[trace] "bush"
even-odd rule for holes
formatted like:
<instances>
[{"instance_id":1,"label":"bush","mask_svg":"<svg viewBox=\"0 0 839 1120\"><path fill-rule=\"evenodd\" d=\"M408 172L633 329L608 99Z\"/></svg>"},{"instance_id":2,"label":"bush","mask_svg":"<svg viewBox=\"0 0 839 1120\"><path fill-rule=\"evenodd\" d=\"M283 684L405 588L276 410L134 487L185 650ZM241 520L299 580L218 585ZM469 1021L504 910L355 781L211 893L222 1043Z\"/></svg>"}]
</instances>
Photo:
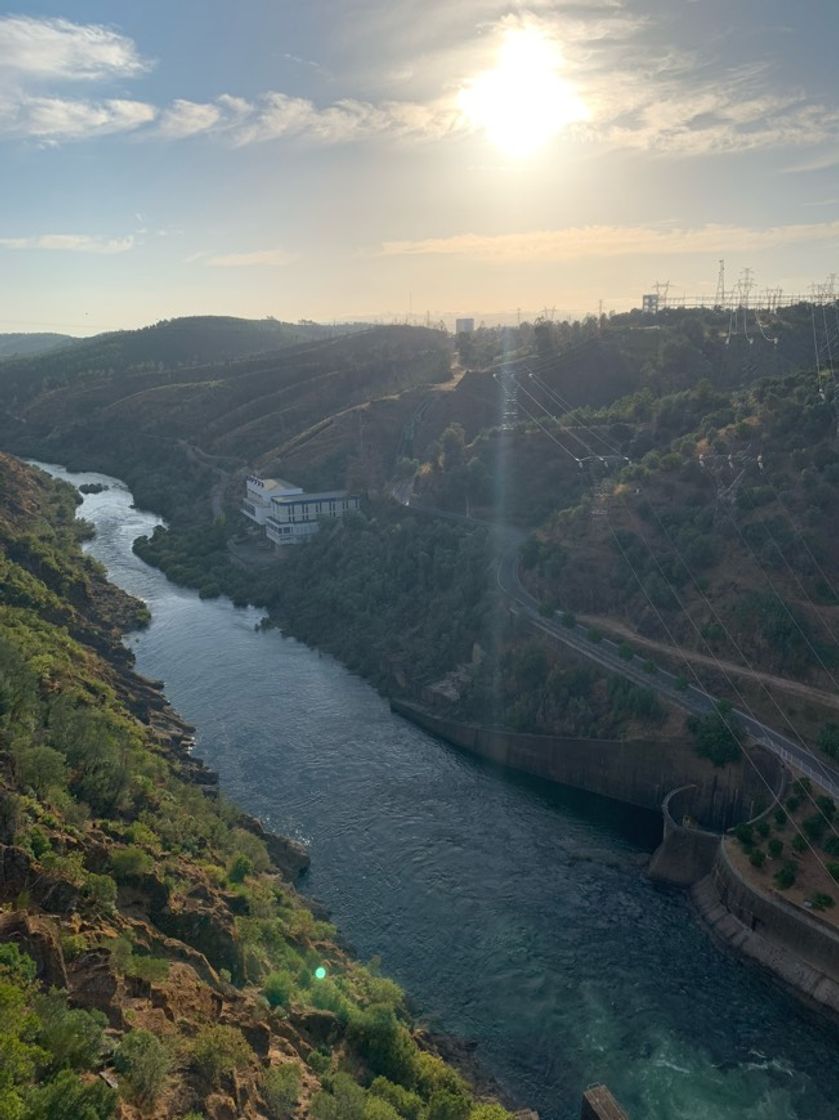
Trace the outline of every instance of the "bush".
<instances>
[{"instance_id":1,"label":"bush","mask_svg":"<svg viewBox=\"0 0 839 1120\"><path fill-rule=\"evenodd\" d=\"M768 848L769 854L773 859L777 859L782 854L784 845L780 839L773 837L768 842Z\"/></svg>"},{"instance_id":2,"label":"bush","mask_svg":"<svg viewBox=\"0 0 839 1120\"><path fill-rule=\"evenodd\" d=\"M43 799L53 787L64 788L67 782L67 770L63 755L55 749L44 746L31 747L17 756L16 763L16 770L21 785L32 789L39 798Z\"/></svg>"},{"instance_id":3,"label":"bush","mask_svg":"<svg viewBox=\"0 0 839 1120\"><path fill-rule=\"evenodd\" d=\"M814 814L806 818L802 824L802 830L809 840L815 843L820 841L824 834L826 826L825 820L823 816Z\"/></svg>"},{"instance_id":4,"label":"bush","mask_svg":"<svg viewBox=\"0 0 839 1120\"><path fill-rule=\"evenodd\" d=\"M765 852L761 849L757 848L751 851L750 856L750 862L752 866L758 869L762 868L765 864L766 856Z\"/></svg>"},{"instance_id":5,"label":"bush","mask_svg":"<svg viewBox=\"0 0 839 1120\"><path fill-rule=\"evenodd\" d=\"M470 1109L470 1098L464 1093L450 1090L442 1087L431 1094L428 1106L427 1115L428 1120L466 1120Z\"/></svg>"},{"instance_id":6,"label":"bush","mask_svg":"<svg viewBox=\"0 0 839 1120\"><path fill-rule=\"evenodd\" d=\"M688 689L689 683L686 677L682 676L678 676L675 683L675 687L677 691L683 692Z\"/></svg>"},{"instance_id":7,"label":"bush","mask_svg":"<svg viewBox=\"0 0 839 1120\"><path fill-rule=\"evenodd\" d=\"M801 805L801 798L794 794L788 797L786 803L787 808L790 813L795 813Z\"/></svg>"},{"instance_id":8,"label":"bush","mask_svg":"<svg viewBox=\"0 0 839 1120\"><path fill-rule=\"evenodd\" d=\"M808 846L806 838L798 832L793 838L791 844L794 851L799 854L802 854L808 850Z\"/></svg>"},{"instance_id":9,"label":"bush","mask_svg":"<svg viewBox=\"0 0 839 1120\"><path fill-rule=\"evenodd\" d=\"M122 1082L131 1098L139 1102L150 1103L154 1101L162 1089L172 1065L171 1057L167 1049L156 1036L146 1030L134 1030L126 1035L114 1054L114 1065L122 1077Z\"/></svg>"},{"instance_id":10,"label":"bush","mask_svg":"<svg viewBox=\"0 0 839 1120\"><path fill-rule=\"evenodd\" d=\"M284 1120L296 1105L299 1097L301 1082L301 1072L297 1065L292 1063L287 1063L272 1067L265 1071L261 1080L261 1088L267 1111L272 1120Z\"/></svg>"},{"instance_id":11,"label":"bush","mask_svg":"<svg viewBox=\"0 0 839 1120\"><path fill-rule=\"evenodd\" d=\"M574 613L569 611L564 611L561 616L562 625L570 629L576 628L577 622L576 617Z\"/></svg>"},{"instance_id":12,"label":"bush","mask_svg":"<svg viewBox=\"0 0 839 1120\"><path fill-rule=\"evenodd\" d=\"M37 1041L50 1056L50 1067L54 1069L70 1068L76 1070L85 1070L96 1064L101 1052L104 1028L108 1025L105 1015L98 1010L90 1011L69 1008L66 994L54 990L34 997L33 1008L41 1025L37 1033Z\"/></svg>"},{"instance_id":13,"label":"bush","mask_svg":"<svg viewBox=\"0 0 839 1120\"><path fill-rule=\"evenodd\" d=\"M786 826L788 818L785 810L779 807L774 813L774 817L776 825L779 829L784 829Z\"/></svg>"},{"instance_id":14,"label":"bush","mask_svg":"<svg viewBox=\"0 0 839 1120\"><path fill-rule=\"evenodd\" d=\"M628 642L624 641L620 643L619 650L619 654L622 659L628 662L634 660L634 652L632 647Z\"/></svg>"},{"instance_id":15,"label":"bush","mask_svg":"<svg viewBox=\"0 0 839 1120\"><path fill-rule=\"evenodd\" d=\"M756 822L755 827L756 832L764 839L769 836L770 830L770 826L768 820L762 819Z\"/></svg>"},{"instance_id":16,"label":"bush","mask_svg":"<svg viewBox=\"0 0 839 1120\"><path fill-rule=\"evenodd\" d=\"M269 974L264 983L262 991L264 996L272 1008L287 1007L291 1000L295 987L295 982L292 976L286 972L276 971Z\"/></svg>"},{"instance_id":17,"label":"bush","mask_svg":"<svg viewBox=\"0 0 839 1120\"><path fill-rule=\"evenodd\" d=\"M392 1009L384 1004L375 1004L364 1010L356 1013L350 1021L348 1032L348 1041L366 1061L372 1073L381 1075L400 1084L412 1085L414 1078L415 1046L406 1028L399 1023Z\"/></svg>"},{"instance_id":18,"label":"bush","mask_svg":"<svg viewBox=\"0 0 839 1120\"><path fill-rule=\"evenodd\" d=\"M363 1120L366 1100L365 1092L348 1074L340 1073L334 1077L331 1092L322 1091L314 1096L311 1105L311 1112L315 1120Z\"/></svg>"},{"instance_id":19,"label":"bush","mask_svg":"<svg viewBox=\"0 0 839 1120\"><path fill-rule=\"evenodd\" d=\"M91 873L87 877L83 889L84 895L95 909L106 912L112 910L116 902L117 896L117 889L116 884L110 876Z\"/></svg>"},{"instance_id":20,"label":"bush","mask_svg":"<svg viewBox=\"0 0 839 1120\"><path fill-rule=\"evenodd\" d=\"M222 1078L246 1066L252 1057L252 1051L239 1029L230 1026L218 1025L205 1028L198 1034L193 1045L193 1059L197 1068L212 1085L217 1086Z\"/></svg>"},{"instance_id":21,"label":"bush","mask_svg":"<svg viewBox=\"0 0 839 1120\"><path fill-rule=\"evenodd\" d=\"M742 823L735 828L735 836L741 844L744 849L750 848L753 843L754 837L753 832L753 828L750 824Z\"/></svg>"},{"instance_id":22,"label":"bush","mask_svg":"<svg viewBox=\"0 0 839 1120\"><path fill-rule=\"evenodd\" d=\"M832 908L835 904L835 901L831 895L820 892L816 892L808 899L813 910L821 911Z\"/></svg>"},{"instance_id":23,"label":"bush","mask_svg":"<svg viewBox=\"0 0 839 1120\"><path fill-rule=\"evenodd\" d=\"M775 874L774 879L775 883L779 890L787 890L795 884L797 875L796 868L794 863L788 862Z\"/></svg>"},{"instance_id":24,"label":"bush","mask_svg":"<svg viewBox=\"0 0 839 1120\"><path fill-rule=\"evenodd\" d=\"M370 1093L383 1099L393 1106L399 1114L407 1120L419 1120L424 1108L424 1104L421 1097L415 1093L382 1077L376 1077L370 1087Z\"/></svg>"},{"instance_id":25,"label":"bush","mask_svg":"<svg viewBox=\"0 0 839 1120\"><path fill-rule=\"evenodd\" d=\"M243 853L238 853L232 857L228 867L228 878L231 883L239 884L244 882L246 878L252 875L254 871L254 866L252 861L248 856Z\"/></svg>"},{"instance_id":26,"label":"bush","mask_svg":"<svg viewBox=\"0 0 839 1120\"><path fill-rule=\"evenodd\" d=\"M399 1114L396 1110L393 1105L380 1097L374 1096L368 1096L364 1108L364 1120L399 1120Z\"/></svg>"},{"instance_id":27,"label":"bush","mask_svg":"<svg viewBox=\"0 0 839 1120\"><path fill-rule=\"evenodd\" d=\"M839 882L839 863L832 862L827 865L827 869L832 878L838 882Z\"/></svg>"},{"instance_id":28,"label":"bush","mask_svg":"<svg viewBox=\"0 0 839 1120\"><path fill-rule=\"evenodd\" d=\"M494 1103L482 1102L473 1107L469 1114L469 1120L512 1120L511 1114L504 1109L500 1104Z\"/></svg>"},{"instance_id":29,"label":"bush","mask_svg":"<svg viewBox=\"0 0 839 1120\"><path fill-rule=\"evenodd\" d=\"M117 1106L117 1094L100 1080L85 1084L72 1072L64 1069L55 1079L44 1086L35 1089L29 1096L25 1120L109 1120Z\"/></svg>"},{"instance_id":30,"label":"bush","mask_svg":"<svg viewBox=\"0 0 839 1120\"><path fill-rule=\"evenodd\" d=\"M153 869L153 862L150 856L142 849L132 846L116 849L111 855L111 869L116 881L122 882L131 877L147 874Z\"/></svg>"}]
</instances>

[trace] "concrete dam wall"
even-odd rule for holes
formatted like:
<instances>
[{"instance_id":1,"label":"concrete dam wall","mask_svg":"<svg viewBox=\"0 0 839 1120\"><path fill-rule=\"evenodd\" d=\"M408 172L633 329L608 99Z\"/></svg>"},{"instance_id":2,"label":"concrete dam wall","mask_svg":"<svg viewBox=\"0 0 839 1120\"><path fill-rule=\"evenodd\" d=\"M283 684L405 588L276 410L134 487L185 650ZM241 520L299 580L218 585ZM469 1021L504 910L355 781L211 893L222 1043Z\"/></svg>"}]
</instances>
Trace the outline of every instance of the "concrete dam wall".
<instances>
[{"instance_id":1,"label":"concrete dam wall","mask_svg":"<svg viewBox=\"0 0 839 1120\"><path fill-rule=\"evenodd\" d=\"M758 747L752 752L755 766L742 762L718 768L697 756L691 744L682 740L603 740L564 738L510 732L449 720L415 704L392 700L392 710L460 749L508 768L659 813L666 798L673 790L691 784L690 808L698 826L719 833L741 821L748 820L767 808L781 780L782 766L770 753Z\"/></svg>"}]
</instances>

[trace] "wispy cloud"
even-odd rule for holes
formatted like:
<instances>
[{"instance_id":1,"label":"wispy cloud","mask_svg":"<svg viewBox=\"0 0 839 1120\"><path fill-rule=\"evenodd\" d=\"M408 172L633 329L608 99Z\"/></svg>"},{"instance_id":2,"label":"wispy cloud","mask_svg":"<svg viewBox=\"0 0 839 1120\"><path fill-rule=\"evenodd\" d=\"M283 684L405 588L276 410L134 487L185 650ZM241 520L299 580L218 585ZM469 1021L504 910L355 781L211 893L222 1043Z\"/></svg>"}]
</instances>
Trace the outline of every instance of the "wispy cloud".
<instances>
[{"instance_id":1,"label":"wispy cloud","mask_svg":"<svg viewBox=\"0 0 839 1120\"><path fill-rule=\"evenodd\" d=\"M30 250L76 252L104 255L120 254L131 250L135 245L135 239L132 235L116 238L108 238L96 235L76 234L44 234L26 237L0 237L0 249L13 250Z\"/></svg>"},{"instance_id":2,"label":"wispy cloud","mask_svg":"<svg viewBox=\"0 0 839 1120\"><path fill-rule=\"evenodd\" d=\"M222 109L219 105L208 103L198 103L186 100L176 100L161 116L159 124L159 133L169 138L176 139L191 136L211 129L222 120Z\"/></svg>"},{"instance_id":3,"label":"wispy cloud","mask_svg":"<svg viewBox=\"0 0 839 1120\"><path fill-rule=\"evenodd\" d=\"M448 237L385 242L379 251L382 256L455 256L484 262L506 264L512 261L557 262L586 258L643 255L718 253L724 248L730 252L769 249L792 244L839 239L839 221L826 223L792 225L762 229L736 226L712 225L683 229L668 227L626 226L591 226L495 235L465 233Z\"/></svg>"},{"instance_id":4,"label":"wispy cloud","mask_svg":"<svg viewBox=\"0 0 839 1120\"><path fill-rule=\"evenodd\" d=\"M195 254L189 261L201 261L206 267L221 268L266 267L275 267L287 265L297 259L297 255L281 248L275 248L252 251L209 256L204 254Z\"/></svg>"},{"instance_id":5,"label":"wispy cloud","mask_svg":"<svg viewBox=\"0 0 839 1120\"><path fill-rule=\"evenodd\" d=\"M0 74L66 80L89 80L115 76L135 76L146 71L151 65L140 56L134 42L110 28L94 24L80 25L64 19L41 19L23 16L0 16Z\"/></svg>"}]
</instances>

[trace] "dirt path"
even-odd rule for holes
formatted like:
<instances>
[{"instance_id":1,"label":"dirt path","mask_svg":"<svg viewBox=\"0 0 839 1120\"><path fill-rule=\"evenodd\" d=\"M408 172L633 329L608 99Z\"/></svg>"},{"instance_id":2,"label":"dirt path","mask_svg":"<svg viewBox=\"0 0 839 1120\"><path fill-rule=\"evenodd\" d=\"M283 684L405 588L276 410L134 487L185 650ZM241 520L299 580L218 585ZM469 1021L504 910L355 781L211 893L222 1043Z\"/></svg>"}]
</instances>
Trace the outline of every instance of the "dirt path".
<instances>
[{"instance_id":1,"label":"dirt path","mask_svg":"<svg viewBox=\"0 0 839 1120\"><path fill-rule=\"evenodd\" d=\"M656 640L643 637L626 625L614 619L588 615L577 615L578 619L586 625L594 627L608 636L626 640L636 647L641 647L664 654L675 660L704 666L724 673L748 679L839 711L839 696L802 683L750 668L718 658Z\"/></svg>"}]
</instances>

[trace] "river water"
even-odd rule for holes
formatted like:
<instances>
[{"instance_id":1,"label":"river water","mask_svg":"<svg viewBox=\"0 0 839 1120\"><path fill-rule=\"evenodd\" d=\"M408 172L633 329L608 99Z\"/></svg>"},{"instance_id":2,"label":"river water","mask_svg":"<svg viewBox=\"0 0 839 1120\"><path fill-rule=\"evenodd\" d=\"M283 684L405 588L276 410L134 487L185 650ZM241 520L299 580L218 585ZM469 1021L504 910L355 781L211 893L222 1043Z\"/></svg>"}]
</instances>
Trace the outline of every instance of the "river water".
<instances>
[{"instance_id":1,"label":"river water","mask_svg":"<svg viewBox=\"0 0 839 1120\"><path fill-rule=\"evenodd\" d=\"M337 925L362 958L381 957L384 970L405 986L419 1012L434 1028L477 1041L481 1059L516 1099L538 1110L545 1120L577 1120L582 1089L598 1080L608 1083L634 1120L837 1120L839 1116L839 1038L760 975L717 950L693 917L685 896L647 883L641 871L654 839L648 824L616 807L503 773L464 756L394 716L374 690L334 661L275 631L257 631L261 613L175 587L131 552L132 541L159 522L155 516L133 509L129 491L117 479L47 468L75 484L102 481L111 489L85 498L80 514L97 526L89 551L105 564L113 581L149 604L154 619L148 630L128 637L140 673L164 680L171 704L198 728L197 753L219 773L224 791L275 829L308 842L313 862L302 888L329 906Z\"/></svg>"}]
</instances>

